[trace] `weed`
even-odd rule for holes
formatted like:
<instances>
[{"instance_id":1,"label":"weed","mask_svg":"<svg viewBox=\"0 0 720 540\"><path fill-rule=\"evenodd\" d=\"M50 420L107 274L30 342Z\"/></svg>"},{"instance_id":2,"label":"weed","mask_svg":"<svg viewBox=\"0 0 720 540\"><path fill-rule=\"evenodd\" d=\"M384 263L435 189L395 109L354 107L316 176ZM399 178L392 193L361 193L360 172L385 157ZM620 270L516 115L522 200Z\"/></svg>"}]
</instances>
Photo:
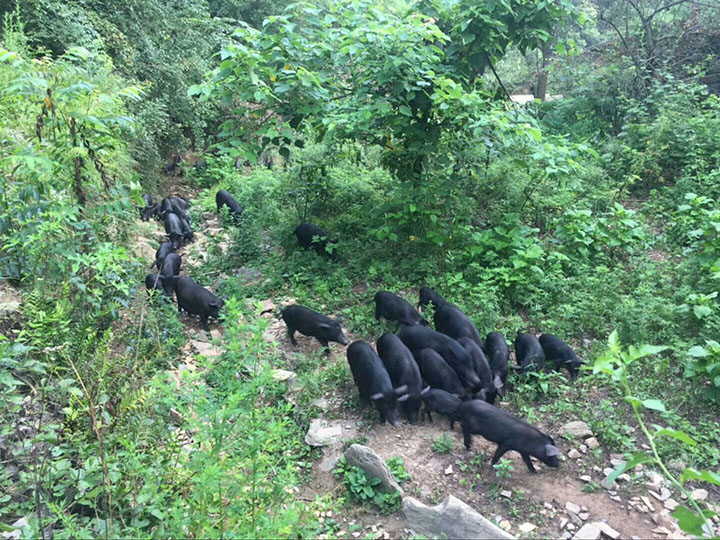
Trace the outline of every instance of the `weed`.
<instances>
[{"instance_id":1,"label":"weed","mask_svg":"<svg viewBox=\"0 0 720 540\"><path fill-rule=\"evenodd\" d=\"M362 470L349 464L343 456L338 462L334 471L335 475L341 477L352 499L362 503L374 503L383 514L394 513L400 507L401 499L399 493L382 491L380 485L382 480L370 476ZM403 460L398 457L393 457L386 462L398 482L404 482L410 478L404 467Z\"/></svg>"},{"instance_id":2,"label":"weed","mask_svg":"<svg viewBox=\"0 0 720 540\"><path fill-rule=\"evenodd\" d=\"M511 461L502 457L499 462L493 465L496 472L496 476L500 478L509 478L514 470L514 468Z\"/></svg>"},{"instance_id":3,"label":"weed","mask_svg":"<svg viewBox=\"0 0 720 540\"><path fill-rule=\"evenodd\" d=\"M432 450L440 454L446 454L451 452L454 446L454 439L447 434L444 433L432 441Z\"/></svg>"}]
</instances>

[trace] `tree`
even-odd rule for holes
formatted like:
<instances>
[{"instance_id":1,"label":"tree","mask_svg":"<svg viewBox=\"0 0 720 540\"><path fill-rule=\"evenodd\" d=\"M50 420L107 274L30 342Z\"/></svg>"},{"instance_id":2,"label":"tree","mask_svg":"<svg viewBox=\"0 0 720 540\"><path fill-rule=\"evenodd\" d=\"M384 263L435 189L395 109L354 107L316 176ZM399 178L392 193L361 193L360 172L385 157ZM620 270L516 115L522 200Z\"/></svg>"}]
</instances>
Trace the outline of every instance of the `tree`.
<instances>
[{"instance_id":1,"label":"tree","mask_svg":"<svg viewBox=\"0 0 720 540\"><path fill-rule=\"evenodd\" d=\"M281 154L288 156L291 142L300 145L299 130L305 127L322 139L354 139L382 145L387 151L387 160L395 174L418 185L430 156L442 154L441 141L444 132L460 135L460 131L492 133L497 127L482 121L481 117L492 109L495 96L488 92L479 76L504 54L511 43L524 50L550 38L550 29L575 12L569 0L535 3L520 0L477 2L471 0L422 2L406 12L361 0L348 0L325 7L304 3L296 4L290 14L268 18L261 32L245 24L234 33L235 40L222 49L221 62L208 85L191 88L192 93L219 98L231 112L219 135L230 154L252 160L268 145L279 146ZM526 124L499 123L511 130L523 129Z\"/></svg>"},{"instance_id":2,"label":"tree","mask_svg":"<svg viewBox=\"0 0 720 540\"><path fill-rule=\"evenodd\" d=\"M649 79L661 79L666 71L682 76L691 62L701 63L705 61L704 57L712 53L707 44L703 47L699 47L700 43L712 34L717 35L716 23L720 14L720 2L713 0L700 1L692 0L597 0L598 21L615 34L619 51L631 59L641 94L647 95Z\"/></svg>"}]
</instances>

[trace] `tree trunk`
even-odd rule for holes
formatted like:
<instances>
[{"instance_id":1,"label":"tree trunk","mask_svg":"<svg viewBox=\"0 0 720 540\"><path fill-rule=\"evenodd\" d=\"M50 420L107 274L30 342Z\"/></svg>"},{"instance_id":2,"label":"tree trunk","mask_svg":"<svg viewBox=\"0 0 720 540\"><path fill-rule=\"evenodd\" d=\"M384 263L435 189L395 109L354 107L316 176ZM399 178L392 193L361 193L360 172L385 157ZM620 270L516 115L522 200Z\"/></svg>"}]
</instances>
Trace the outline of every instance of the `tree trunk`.
<instances>
[{"instance_id":1,"label":"tree trunk","mask_svg":"<svg viewBox=\"0 0 720 540\"><path fill-rule=\"evenodd\" d=\"M546 43L542 45L541 51L542 57L540 69L538 73L537 88L536 87L535 97L543 101L546 99L548 75L548 66L550 55L550 50L549 45Z\"/></svg>"}]
</instances>

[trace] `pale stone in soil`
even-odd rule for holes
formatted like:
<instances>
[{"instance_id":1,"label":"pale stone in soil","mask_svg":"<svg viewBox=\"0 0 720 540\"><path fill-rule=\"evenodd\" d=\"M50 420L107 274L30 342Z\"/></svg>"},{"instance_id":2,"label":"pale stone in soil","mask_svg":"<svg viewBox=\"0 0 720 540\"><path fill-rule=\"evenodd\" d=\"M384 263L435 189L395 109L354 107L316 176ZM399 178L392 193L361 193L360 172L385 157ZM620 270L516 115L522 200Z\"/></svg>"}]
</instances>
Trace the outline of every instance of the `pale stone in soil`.
<instances>
[{"instance_id":1,"label":"pale stone in soil","mask_svg":"<svg viewBox=\"0 0 720 540\"><path fill-rule=\"evenodd\" d=\"M428 506L411 497L403 498L403 514L412 527L432 536L443 536L449 538L478 539L494 538L501 539L511 539L512 537L460 500L450 495L446 500L436 506Z\"/></svg>"},{"instance_id":2,"label":"pale stone in soil","mask_svg":"<svg viewBox=\"0 0 720 540\"><path fill-rule=\"evenodd\" d=\"M572 438L583 439L594 436L589 427L585 422L579 421L571 421L562 426L558 432L562 435L568 435L572 437Z\"/></svg>"}]
</instances>

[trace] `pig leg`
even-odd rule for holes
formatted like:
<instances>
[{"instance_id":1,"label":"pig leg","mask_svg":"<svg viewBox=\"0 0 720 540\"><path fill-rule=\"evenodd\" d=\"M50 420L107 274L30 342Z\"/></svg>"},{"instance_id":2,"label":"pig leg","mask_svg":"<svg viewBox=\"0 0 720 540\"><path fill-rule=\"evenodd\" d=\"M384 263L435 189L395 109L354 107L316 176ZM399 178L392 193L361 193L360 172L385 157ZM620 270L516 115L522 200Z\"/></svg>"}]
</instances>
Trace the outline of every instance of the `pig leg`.
<instances>
[{"instance_id":1,"label":"pig leg","mask_svg":"<svg viewBox=\"0 0 720 540\"><path fill-rule=\"evenodd\" d=\"M427 414L428 420L429 422L433 422L431 415L431 410L426 408L424 412L426 416Z\"/></svg>"},{"instance_id":2,"label":"pig leg","mask_svg":"<svg viewBox=\"0 0 720 540\"><path fill-rule=\"evenodd\" d=\"M200 315L201 322L204 330L206 331L210 331L209 325L208 322L208 316L206 315Z\"/></svg>"},{"instance_id":3,"label":"pig leg","mask_svg":"<svg viewBox=\"0 0 720 540\"><path fill-rule=\"evenodd\" d=\"M465 424L462 425L463 432L464 444L467 450L471 450L472 446L472 434L469 427Z\"/></svg>"},{"instance_id":4,"label":"pig leg","mask_svg":"<svg viewBox=\"0 0 720 540\"><path fill-rule=\"evenodd\" d=\"M502 444L500 444L497 448L495 453L492 459L490 464L495 465L499 460L506 452L510 450L511 449L507 446Z\"/></svg>"},{"instance_id":5,"label":"pig leg","mask_svg":"<svg viewBox=\"0 0 720 540\"><path fill-rule=\"evenodd\" d=\"M537 472L530 458L529 454L523 453L521 453L521 455L528 468L529 472L533 474L536 474Z\"/></svg>"},{"instance_id":6,"label":"pig leg","mask_svg":"<svg viewBox=\"0 0 720 540\"><path fill-rule=\"evenodd\" d=\"M375 312L375 316L376 320L380 320L381 316L381 312L379 303L376 303Z\"/></svg>"},{"instance_id":7,"label":"pig leg","mask_svg":"<svg viewBox=\"0 0 720 540\"><path fill-rule=\"evenodd\" d=\"M320 343L324 349L326 355L330 355L331 352L328 343L328 341L320 338L316 338Z\"/></svg>"},{"instance_id":8,"label":"pig leg","mask_svg":"<svg viewBox=\"0 0 720 540\"><path fill-rule=\"evenodd\" d=\"M297 346L297 342L294 336L296 330L292 327L288 325L288 334L291 342L293 346Z\"/></svg>"},{"instance_id":9,"label":"pig leg","mask_svg":"<svg viewBox=\"0 0 720 540\"><path fill-rule=\"evenodd\" d=\"M412 406L409 399L404 405L404 409L406 417L409 423L413 424L416 423L417 417L412 415L413 414Z\"/></svg>"}]
</instances>

